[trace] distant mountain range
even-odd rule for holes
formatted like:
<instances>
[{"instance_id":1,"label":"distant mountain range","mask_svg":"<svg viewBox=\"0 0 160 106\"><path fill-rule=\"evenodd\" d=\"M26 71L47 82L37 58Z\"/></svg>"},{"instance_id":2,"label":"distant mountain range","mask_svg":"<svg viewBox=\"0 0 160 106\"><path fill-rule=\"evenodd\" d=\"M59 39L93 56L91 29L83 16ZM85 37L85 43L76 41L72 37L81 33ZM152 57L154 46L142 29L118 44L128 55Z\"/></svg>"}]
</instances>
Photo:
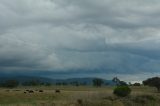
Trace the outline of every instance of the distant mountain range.
<instances>
[{"instance_id":1,"label":"distant mountain range","mask_svg":"<svg viewBox=\"0 0 160 106\"><path fill-rule=\"evenodd\" d=\"M7 80L11 80L13 79L19 81L21 83L28 81L37 80L44 83L59 84L63 84L61 83L66 84L73 84L77 83L85 85L92 85L92 83L93 79L96 79L94 78L88 78L90 77L86 78L76 78L62 79L55 79L43 77L31 76L0 76L0 81L3 82ZM108 80L102 79L105 85L115 85L115 84L112 80Z\"/></svg>"}]
</instances>

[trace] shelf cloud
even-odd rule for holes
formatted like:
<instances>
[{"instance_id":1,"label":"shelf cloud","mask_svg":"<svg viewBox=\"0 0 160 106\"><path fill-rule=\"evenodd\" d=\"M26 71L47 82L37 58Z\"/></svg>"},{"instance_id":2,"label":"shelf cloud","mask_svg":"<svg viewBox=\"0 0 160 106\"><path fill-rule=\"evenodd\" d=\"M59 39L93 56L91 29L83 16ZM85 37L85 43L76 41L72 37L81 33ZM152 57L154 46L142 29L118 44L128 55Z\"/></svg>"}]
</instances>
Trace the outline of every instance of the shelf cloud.
<instances>
[{"instance_id":1,"label":"shelf cloud","mask_svg":"<svg viewBox=\"0 0 160 106\"><path fill-rule=\"evenodd\" d=\"M74 71L88 73L88 76L97 73L101 73L123 75L139 74L140 75L149 73L159 73L160 65L160 13L159 15L160 7L160 1L156 0L146 0L145 2L140 0L129 1L123 0L120 1L116 0L83 0L79 1L75 0L1 0L0 3L0 71L8 72L21 71L45 71L70 73Z\"/></svg>"}]
</instances>

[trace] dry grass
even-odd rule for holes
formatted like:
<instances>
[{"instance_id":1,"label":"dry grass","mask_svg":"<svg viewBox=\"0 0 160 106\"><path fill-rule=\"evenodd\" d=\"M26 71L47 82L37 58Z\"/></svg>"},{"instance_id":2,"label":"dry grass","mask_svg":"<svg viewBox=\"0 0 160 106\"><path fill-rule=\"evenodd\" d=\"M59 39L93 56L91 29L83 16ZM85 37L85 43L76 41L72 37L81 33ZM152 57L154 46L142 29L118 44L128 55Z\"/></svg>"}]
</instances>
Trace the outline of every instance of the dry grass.
<instances>
[{"instance_id":1,"label":"dry grass","mask_svg":"<svg viewBox=\"0 0 160 106\"><path fill-rule=\"evenodd\" d=\"M100 87L102 88L89 87L79 86L81 87L65 86L53 86L49 87L26 87L28 88L21 87L14 89L9 89L9 90L1 88L0 91L0 106L160 106L160 94L156 92L156 89L148 87L132 87L132 93L129 97L121 98L117 97L112 94L112 87ZM35 92L33 93L26 93L25 95L24 91L27 89L31 89ZM62 93L55 93L55 89L60 89ZM37 89L41 89L45 92L38 92Z\"/></svg>"}]
</instances>

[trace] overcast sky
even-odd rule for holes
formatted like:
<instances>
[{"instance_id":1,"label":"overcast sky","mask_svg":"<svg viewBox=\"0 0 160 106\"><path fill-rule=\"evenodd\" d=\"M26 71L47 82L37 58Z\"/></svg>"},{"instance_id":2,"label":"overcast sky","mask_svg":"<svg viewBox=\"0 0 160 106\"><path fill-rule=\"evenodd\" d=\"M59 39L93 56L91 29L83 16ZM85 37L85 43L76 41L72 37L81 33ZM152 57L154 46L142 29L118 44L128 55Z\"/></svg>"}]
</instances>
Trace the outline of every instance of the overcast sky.
<instances>
[{"instance_id":1,"label":"overcast sky","mask_svg":"<svg viewBox=\"0 0 160 106\"><path fill-rule=\"evenodd\" d=\"M156 75L158 76L160 72L160 0L0 0L0 71L5 72L12 72L16 71L23 72L28 71L43 71L56 73L60 73L59 78L63 77L63 73L69 77L73 77L71 73L73 72L75 76L81 77L92 76L96 76L106 78L106 79L112 76L118 76L125 80L140 80L150 76Z\"/></svg>"}]
</instances>

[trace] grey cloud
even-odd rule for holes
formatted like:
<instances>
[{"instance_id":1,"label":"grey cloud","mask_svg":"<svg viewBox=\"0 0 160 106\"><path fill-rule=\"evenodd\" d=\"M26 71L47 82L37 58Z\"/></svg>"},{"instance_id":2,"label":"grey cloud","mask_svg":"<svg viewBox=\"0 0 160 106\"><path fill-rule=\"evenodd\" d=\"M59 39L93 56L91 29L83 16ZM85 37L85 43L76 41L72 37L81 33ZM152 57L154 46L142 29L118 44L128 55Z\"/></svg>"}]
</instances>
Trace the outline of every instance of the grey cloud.
<instances>
[{"instance_id":1,"label":"grey cloud","mask_svg":"<svg viewBox=\"0 0 160 106\"><path fill-rule=\"evenodd\" d=\"M0 0L0 5L0 70L5 71L18 71L22 70L29 71L38 70L57 71L84 70L102 70L106 73L116 73L121 74L140 73L138 72L148 73L151 71L158 73L160 61L159 49L160 39L159 22L160 16L159 12L160 2L157 0L146 0L145 2L140 0L128 1L124 0L120 1L114 0L83 0L79 1L71 0L11 0L13 1L5 0Z\"/></svg>"}]
</instances>

